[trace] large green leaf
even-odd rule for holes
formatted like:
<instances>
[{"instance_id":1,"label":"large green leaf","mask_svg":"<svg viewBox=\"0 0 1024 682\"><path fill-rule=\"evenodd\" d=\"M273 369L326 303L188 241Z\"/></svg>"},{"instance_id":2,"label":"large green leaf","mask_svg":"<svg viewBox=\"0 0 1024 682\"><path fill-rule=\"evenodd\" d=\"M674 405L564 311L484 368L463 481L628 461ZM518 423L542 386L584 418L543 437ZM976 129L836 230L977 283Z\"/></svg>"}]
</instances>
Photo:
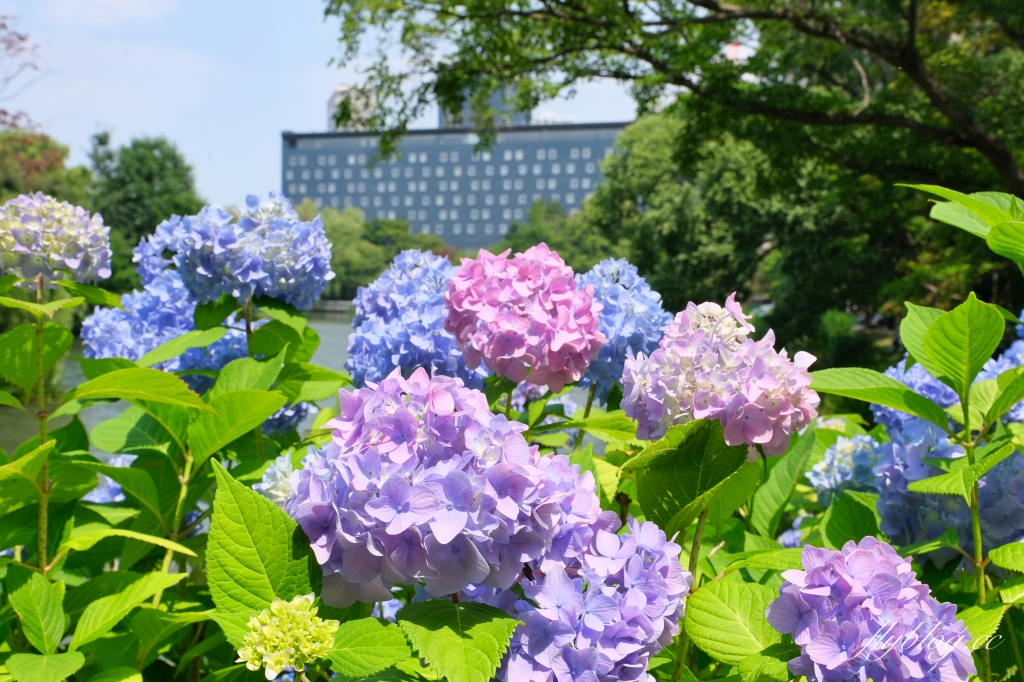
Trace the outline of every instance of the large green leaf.
<instances>
[{"instance_id":1,"label":"large green leaf","mask_svg":"<svg viewBox=\"0 0 1024 682\"><path fill-rule=\"evenodd\" d=\"M168 373L148 368L129 368L108 373L81 384L68 395L68 399L74 398L79 400L104 398L125 400L129 402L139 401L168 404L205 411L212 411L210 407L180 379Z\"/></svg>"},{"instance_id":2,"label":"large green leaf","mask_svg":"<svg viewBox=\"0 0 1024 682\"><path fill-rule=\"evenodd\" d=\"M997 380L998 394L986 412L984 420L988 423L992 423L1011 409L1024 398L1024 373L1015 369L1001 374Z\"/></svg>"},{"instance_id":3,"label":"large green leaf","mask_svg":"<svg viewBox=\"0 0 1024 682\"><path fill-rule=\"evenodd\" d=\"M206 556L208 581L214 602L220 611L228 613L258 612L269 607L275 597L289 600L300 594L319 593L321 571L312 555L306 536L296 523L276 505L258 493L234 480L220 465L215 463L217 488Z\"/></svg>"},{"instance_id":4,"label":"large green leaf","mask_svg":"<svg viewBox=\"0 0 1024 682\"><path fill-rule=\"evenodd\" d=\"M29 312L38 318L47 317L52 318L55 313L63 309L68 308L75 307L84 303L85 299L81 297L76 297L65 299L61 299L42 304L11 298L4 296L0 296L0 306L25 310Z\"/></svg>"},{"instance_id":5,"label":"large green leaf","mask_svg":"<svg viewBox=\"0 0 1024 682\"><path fill-rule=\"evenodd\" d=\"M839 549L848 541L858 542L864 537L875 537L880 531L873 511L853 498L845 490L832 502L821 519L821 532L825 547L831 549Z\"/></svg>"},{"instance_id":6,"label":"large green leaf","mask_svg":"<svg viewBox=\"0 0 1024 682\"><path fill-rule=\"evenodd\" d=\"M754 494L751 515L751 523L762 536L775 538L778 525L796 486L806 470L817 436L813 425L792 441L789 449L769 472L768 479Z\"/></svg>"},{"instance_id":7,"label":"large green leaf","mask_svg":"<svg viewBox=\"0 0 1024 682\"><path fill-rule=\"evenodd\" d=\"M307 324L306 318L292 306L280 300L263 296L254 300L253 303L261 313L294 329L301 335L305 331Z\"/></svg>"},{"instance_id":8,"label":"large green leaf","mask_svg":"<svg viewBox=\"0 0 1024 682\"><path fill-rule=\"evenodd\" d=\"M10 382L31 391L35 386L38 375L36 355L37 329L34 324L22 324L0 336L0 375ZM43 368L44 374L48 373L69 350L73 341L72 333L60 325L46 322L43 327Z\"/></svg>"},{"instance_id":9,"label":"large green leaf","mask_svg":"<svg viewBox=\"0 0 1024 682\"><path fill-rule=\"evenodd\" d=\"M278 378L277 389L286 395L290 403L307 402L336 397L339 389L352 383L348 374L333 371L319 366L306 363L288 363L283 368Z\"/></svg>"},{"instance_id":10,"label":"large green leaf","mask_svg":"<svg viewBox=\"0 0 1024 682\"><path fill-rule=\"evenodd\" d=\"M276 356L287 347L289 356L294 354L294 350L303 344L303 335L292 327L277 320L272 320L254 331L249 342L249 350L252 355L268 358Z\"/></svg>"},{"instance_id":11,"label":"large green leaf","mask_svg":"<svg viewBox=\"0 0 1024 682\"><path fill-rule=\"evenodd\" d=\"M1024 573L1024 543L1013 542L990 550L989 555L992 563L1003 568L1019 572Z\"/></svg>"},{"instance_id":12,"label":"large green leaf","mask_svg":"<svg viewBox=\"0 0 1024 682\"><path fill-rule=\"evenodd\" d=\"M940 206L949 206L941 202L932 207L931 218L954 225L983 238L987 236L989 229L993 226L1011 219L1011 214L986 200L986 198L978 195L968 195L938 186L923 184L905 185L906 186L940 196L948 200L953 205L962 207L966 212L946 209L938 210Z\"/></svg>"},{"instance_id":13,"label":"large green leaf","mask_svg":"<svg viewBox=\"0 0 1024 682\"><path fill-rule=\"evenodd\" d=\"M208 457L255 428L284 405L287 399L278 392L245 390L220 393L212 398L208 404L216 413L205 412L188 426L189 442L197 467Z\"/></svg>"},{"instance_id":14,"label":"large green leaf","mask_svg":"<svg viewBox=\"0 0 1024 682\"><path fill-rule=\"evenodd\" d=\"M765 612L768 605L779 593L773 588L757 584L728 580L717 580L704 585L687 600L686 630L693 642L712 657L725 663L736 664L748 657L758 654L767 647L781 642L782 636L766 621Z\"/></svg>"},{"instance_id":15,"label":"large green leaf","mask_svg":"<svg viewBox=\"0 0 1024 682\"><path fill-rule=\"evenodd\" d=\"M154 451L169 455L177 452L176 440L160 422L141 407L131 406L115 418L109 419L94 426L90 434L92 444L104 452L134 454Z\"/></svg>"},{"instance_id":16,"label":"large green leaf","mask_svg":"<svg viewBox=\"0 0 1024 682\"><path fill-rule=\"evenodd\" d=\"M64 654L50 655L20 654L13 654L6 661L7 670L15 682L62 682L79 670L84 663L85 659L81 653L74 652Z\"/></svg>"},{"instance_id":17,"label":"large green leaf","mask_svg":"<svg viewBox=\"0 0 1024 682\"><path fill-rule=\"evenodd\" d=\"M930 327L924 337L924 350L938 373L937 377L956 391L958 395L964 396L979 372L992 355L1003 336L1005 325L1001 314L992 306L978 300L972 292L964 303L953 310L940 316Z\"/></svg>"},{"instance_id":18,"label":"large green leaf","mask_svg":"<svg viewBox=\"0 0 1024 682\"><path fill-rule=\"evenodd\" d=\"M196 553L187 547L165 538L140 533L125 529L113 528L106 528L93 531L74 536L62 544L58 550L59 554L65 554L71 551L83 551L89 549L102 540L111 537L122 537L134 539L139 541L172 550L186 556L197 557Z\"/></svg>"},{"instance_id":19,"label":"large green leaf","mask_svg":"<svg viewBox=\"0 0 1024 682\"><path fill-rule=\"evenodd\" d=\"M771 645L759 653L744 659L739 663L739 669L743 682L786 682L792 678L788 668L789 661L800 656L802 648L792 643L780 643Z\"/></svg>"},{"instance_id":20,"label":"large green leaf","mask_svg":"<svg viewBox=\"0 0 1024 682\"><path fill-rule=\"evenodd\" d=\"M207 330L221 325L239 306L235 299L230 294L224 293L219 300L197 305L193 316L195 325L198 330Z\"/></svg>"},{"instance_id":21,"label":"large green leaf","mask_svg":"<svg viewBox=\"0 0 1024 682\"><path fill-rule=\"evenodd\" d=\"M123 666L106 669L88 679L88 682L143 682L143 675L137 669Z\"/></svg>"},{"instance_id":22,"label":"large green leaf","mask_svg":"<svg viewBox=\"0 0 1024 682\"><path fill-rule=\"evenodd\" d=\"M342 623L336 633L334 646L328 655L332 671L348 677L361 679L384 670L410 655L410 651L404 634L398 626L372 617Z\"/></svg>"},{"instance_id":23,"label":"large green leaf","mask_svg":"<svg viewBox=\"0 0 1024 682\"><path fill-rule=\"evenodd\" d=\"M1014 445L1008 443L973 465L961 467L941 475L911 482L907 486L909 491L914 492L934 494L959 495L970 505L972 485L993 467L1014 452Z\"/></svg>"},{"instance_id":24,"label":"large green leaf","mask_svg":"<svg viewBox=\"0 0 1024 682\"><path fill-rule=\"evenodd\" d=\"M86 302L101 306L105 306L111 308L123 308L121 301L121 297L117 294L95 286L80 283L73 280L55 280L54 284L61 287L73 296L79 297L83 298Z\"/></svg>"},{"instance_id":25,"label":"large green leaf","mask_svg":"<svg viewBox=\"0 0 1024 682\"><path fill-rule=\"evenodd\" d=\"M99 638L108 632L135 608L157 593L178 583L186 574L147 573L137 580L131 583L121 592L98 599L87 606L79 620L68 651L75 651L83 645Z\"/></svg>"},{"instance_id":26,"label":"large green leaf","mask_svg":"<svg viewBox=\"0 0 1024 682\"><path fill-rule=\"evenodd\" d=\"M950 527L945 530L941 536L932 540L928 540L910 544L897 548L897 552L903 557L914 555L925 554L946 547L955 547L959 546L959 540L957 532L955 528Z\"/></svg>"},{"instance_id":27,"label":"large green leaf","mask_svg":"<svg viewBox=\"0 0 1024 682\"><path fill-rule=\"evenodd\" d=\"M0 508L11 509L30 503L41 495L40 476L43 466L54 447L57 441L48 441L44 446L39 447L7 464L0 466Z\"/></svg>"},{"instance_id":28,"label":"large green leaf","mask_svg":"<svg viewBox=\"0 0 1024 682\"><path fill-rule=\"evenodd\" d=\"M725 572L727 573L744 568L767 569L782 571L794 569L800 570L802 566L801 559L803 548L788 548L761 552L740 559L729 565ZM751 534L749 537L758 537Z\"/></svg>"},{"instance_id":29,"label":"large green leaf","mask_svg":"<svg viewBox=\"0 0 1024 682\"><path fill-rule=\"evenodd\" d=\"M986 238L986 242L992 251L1009 259L1019 264L1024 262L1024 222L1018 221L1007 221L992 227Z\"/></svg>"},{"instance_id":30,"label":"large green leaf","mask_svg":"<svg viewBox=\"0 0 1024 682\"><path fill-rule=\"evenodd\" d=\"M222 368L214 385L206 395L206 399L210 401L216 395L230 391L247 390L270 390L281 371L284 358L283 352L277 356L264 361L260 361L250 358L239 358L232 361Z\"/></svg>"},{"instance_id":31,"label":"large green leaf","mask_svg":"<svg viewBox=\"0 0 1024 682\"><path fill-rule=\"evenodd\" d=\"M913 359L921 364L934 375L936 371L924 350L924 337L930 327L937 319L943 315L943 311L935 308L920 306L906 301L907 315L901 322L899 328L900 340L908 351Z\"/></svg>"},{"instance_id":32,"label":"large green leaf","mask_svg":"<svg viewBox=\"0 0 1024 682\"><path fill-rule=\"evenodd\" d=\"M446 599L436 599L407 605L398 612L398 622L419 655L450 682L488 682L493 676L507 648L518 621L503 611L487 605L475 603L454 603Z\"/></svg>"},{"instance_id":33,"label":"large green leaf","mask_svg":"<svg viewBox=\"0 0 1024 682\"><path fill-rule=\"evenodd\" d=\"M181 355L191 348L207 347L224 337L227 332L226 328L218 326L207 330L195 330L187 332L164 343L143 355L136 363L142 367L149 367L177 357Z\"/></svg>"},{"instance_id":34,"label":"large green leaf","mask_svg":"<svg viewBox=\"0 0 1024 682\"><path fill-rule=\"evenodd\" d=\"M156 484L149 472L137 467L117 467L96 462L86 462L81 465L92 469L109 477L120 485L124 494L161 521L166 533L170 530L163 512Z\"/></svg>"},{"instance_id":35,"label":"large green leaf","mask_svg":"<svg viewBox=\"0 0 1024 682\"><path fill-rule=\"evenodd\" d=\"M964 623L974 642L984 642L996 632L1005 613L1012 605L1007 603L988 603L981 605L976 605L957 614L957 618Z\"/></svg>"},{"instance_id":36,"label":"large green leaf","mask_svg":"<svg viewBox=\"0 0 1024 682\"><path fill-rule=\"evenodd\" d=\"M157 646L161 644L165 639L185 626L210 619L213 611L200 611L172 613L150 608L142 608L134 615L131 621L131 629L139 639L140 645L136 660L136 665L143 665Z\"/></svg>"},{"instance_id":37,"label":"large green leaf","mask_svg":"<svg viewBox=\"0 0 1024 682\"><path fill-rule=\"evenodd\" d=\"M817 391L834 394L887 406L925 419L945 429L948 424L948 417L941 407L915 392L903 383L872 370L861 368L837 368L817 371L812 373L812 388Z\"/></svg>"},{"instance_id":38,"label":"large green leaf","mask_svg":"<svg viewBox=\"0 0 1024 682\"><path fill-rule=\"evenodd\" d=\"M55 653L66 628L65 617L62 605L66 588L63 582L52 583L41 574L17 565L10 565L6 579L6 589L9 593L9 602L19 617L24 635L37 650L46 655Z\"/></svg>"},{"instance_id":39,"label":"large green leaf","mask_svg":"<svg viewBox=\"0 0 1024 682\"><path fill-rule=\"evenodd\" d=\"M665 529L679 513L687 514L686 508L714 488L742 465L747 457L747 446L729 446L725 443L721 426L718 421L701 420L674 449L667 449L648 459L645 468L637 472L638 500L647 517ZM684 530L677 527L683 522L681 518L675 520L675 529ZM700 503L709 504L711 500L706 497Z\"/></svg>"}]
</instances>

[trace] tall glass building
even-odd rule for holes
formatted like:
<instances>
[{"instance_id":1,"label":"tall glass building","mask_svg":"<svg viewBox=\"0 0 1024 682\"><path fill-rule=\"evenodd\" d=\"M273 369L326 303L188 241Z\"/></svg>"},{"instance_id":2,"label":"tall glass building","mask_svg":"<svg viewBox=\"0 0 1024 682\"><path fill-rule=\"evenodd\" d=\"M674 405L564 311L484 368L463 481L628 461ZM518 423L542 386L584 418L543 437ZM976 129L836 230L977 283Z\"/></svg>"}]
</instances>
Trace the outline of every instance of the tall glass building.
<instances>
[{"instance_id":1,"label":"tall glass building","mask_svg":"<svg viewBox=\"0 0 1024 682\"><path fill-rule=\"evenodd\" d=\"M412 130L401 139L398 159L372 165L371 161L378 149L378 135L364 132L282 133L282 185L284 194L295 204L309 197L321 206L358 206L368 218L408 219L412 231L437 234L457 249L485 247L501 239L513 221L521 221L535 200L556 201L573 213L601 180L598 162L612 151L615 137L628 123L617 123L536 125L499 128L496 143L487 151L475 152L478 137L468 129Z\"/></svg>"}]
</instances>

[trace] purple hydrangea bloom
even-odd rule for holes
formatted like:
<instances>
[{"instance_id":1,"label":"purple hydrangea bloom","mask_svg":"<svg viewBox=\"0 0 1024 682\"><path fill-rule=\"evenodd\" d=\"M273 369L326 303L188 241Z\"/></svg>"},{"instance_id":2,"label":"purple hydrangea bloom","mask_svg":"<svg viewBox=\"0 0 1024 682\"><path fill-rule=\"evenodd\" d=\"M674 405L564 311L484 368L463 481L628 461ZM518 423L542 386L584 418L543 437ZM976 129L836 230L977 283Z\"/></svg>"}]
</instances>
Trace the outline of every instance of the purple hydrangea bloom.
<instances>
[{"instance_id":1,"label":"purple hydrangea bloom","mask_svg":"<svg viewBox=\"0 0 1024 682\"><path fill-rule=\"evenodd\" d=\"M786 570L779 597L765 610L768 621L779 632L792 635L794 643L801 647L802 655L789 661L790 673L820 682L843 682L867 678L897 682L926 679L965 682L976 670L968 643L972 639L963 622L956 619L956 605L938 602L930 593L928 586L917 580L910 561L900 557L889 545L867 536L857 544L849 542L838 552L806 545L802 554L803 570Z\"/></svg>"},{"instance_id":2,"label":"purple hydrangea bloom","mask_svg":"<svg viewBox=\"0 0 1024 682\"><path fill-rule=\"evenodd\" d=\"M301 310L310 309L334 275L330 268L331 248L319 216L309 222L301 221L286 198L278 193L272 192L265 196L247 196L245 208L236 222L230 213L216 206L207 206L194 216L174 216L157 227L155 233L136 249L136 260L147 270L157 270L169 263L162 257L165 250L173 252L172 260L188 290L201 302L216 300L226 292L241 302L250 297L264 296L281 300Z\"/></svg>"},{"instance_id":3,"label":"purple hydrangea bloom","mask_svg":"<svg viewBox=\"0 0 1024 682\"><path fill-rule=\"evenodd\" d=\"M840 436L835 443L826 450L822 460L816 463L806 475L817 495L819 504L824 507L828 506L833 498L839 495L842 490L868 491L874 488L875 476L873 469L878 459L878 443L869 436L856 435L851 438Z\"/></svg>"},{"instance_id":4,"label":"purple hydrangea bloom","mask_svg":"<svg viewBox=\"0 0 1024 682\"><path fill-rule=\"evenodd\" d=\"M21 195L6 202L0 210L0 275L15 275L26 280L34 280L40 274L47 283L58 277L57 272L68 272L77 282L89 282L110 277L110 257L109 227L105 226L101 214L92 214L84 209L37 192L33 194Z\"/></svg>"},{"instance_id":5,"label":"purple hydrangea bloom","mask_svg":"<svg viewBox=\"0 0 1024 682\"><path fill-rule=\"evenodd\" d=\"M598 263L588 273L575 275L580 288L590 284L594 290L594 300L603 306L599 319L599 328L608 341L601 346L597 359L591 361L579 385L585 387L596 383L595 397L602 403L606 402L609 393L622 376L626 358L641 353L649 355L654 351L672 319L672 315L663 309L660 294L652 290L644 278L639 276L637 268L624 259L608 259Z\"/></svg>"},{"instance_id":6,"label":"purple hydrangea bloom","mask_svg":"<svg viewBox=\"0 0 1024 682\"><path fill-rule=\"evenodd\" d=\"M481 388L487 373L483 367L472 370L467 368L455 337L443 328L447 314L443 298L447 284L457 270L446 258L427 252L408 250L399 254L384 273L368 286L359 288L354 302L356 312L348 342L348 357L346 364L356 386L363 387L367 382L378 383L398 368L407 376L419 366L446 376L457 376L470 388Z\"/></svg>"},{"instance_id":7,"label":"purple hydrangea bloom","mask_svg":"<svg viewBox=\"0 0 1024 682\"><path fill-rule=\"evenodd\" d=\"M506 590L520 577L523 564L550 555L555 565L561 565L557 558L575 550L571 529L596 523L600 510L593 475L580 472L565 456L539 456L536 447L529 447L521 434L526 425L490 413L485 395L465 387L460 379L429 374L420 367L406 380L397 369L374 388L339 392L341 415L325 425L334 429L332 440L321 453L309 456L296 478L296 495L284 507L305 531L324 572L324 602L338 606L391 599L392 584L423 582L431 596L454 594L475 582Z\"/></svg>"}]
</instances>

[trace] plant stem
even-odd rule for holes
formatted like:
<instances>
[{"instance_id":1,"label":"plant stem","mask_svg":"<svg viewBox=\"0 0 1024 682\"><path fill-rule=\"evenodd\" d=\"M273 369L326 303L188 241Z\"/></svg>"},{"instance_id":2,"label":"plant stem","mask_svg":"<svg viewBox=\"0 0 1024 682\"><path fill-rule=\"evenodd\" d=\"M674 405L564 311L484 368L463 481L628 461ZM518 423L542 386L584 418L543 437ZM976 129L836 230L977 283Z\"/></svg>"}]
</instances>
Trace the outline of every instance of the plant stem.
<instances>
[{"instance_id":1,"label":"plant stem","mask_svg":"<svg viewBox=\"0 0 1024 682\"><path fill-rule=\"evenodd\" d=\"M42 446L48 440L45 387L44 358L44 322L41 315L36 315L36 326L35 356L37 373L36 388L38 407L37 417L39 424L39 445ZM50 489L49 472L49 457L47 456L43 463L40 475L40 491L37 545L38 565L44 577L48 574L47 564L48 524L48 505ZM44 288L43 275L39 274L36 279L36 293L37 303L42 304Z\"/></svg>"},{"instance_id":2,"label":"plant stem","mask_svg":"<svg viewBox=\"0 0 1024 682\"><path fill-rule=\"evenodd\" d=\"M251 295L246 301L243 307L245 322L245 327L247 344L247 354L252 359L253 355L251 348L253 308ZM253 433L255 438L258 457L260 462L264 462L266 459L265 449L261 425L255 428Z\"/></svg>"},{"instance_id":3,"label":"plant stem","mask_svg":"<svg viewBox=\"0 0 1024 682\"><path fill-rule=\"evenodd\" d=\"M697 567L704 529L709 511L705 509L698 517L689 559L688 569L692 576L693 580L690 591L690 597L699 586L699 576L697 572ZM682 626L679 642L677 647L675 664L671 678L672 682L679 682L682 668L689 652L689 639L684 626Z\"/></svg>"},{"instance_id":4,"label":"plant stem","mask_svg":"<svg viewBox=\"0 0 1024 682\"><path fill-rule=\"evenodd\" d=\"M185 465L184 472L179 479L181 484L177 503L168 538L176 542L181 534L179 530L184 516L184 504L188 494L188 487L192 474L194 459L188 451L185 455ZM161 573L170 573L174 550L167 548L161 567ZM162 599L163 589L154 595L152 604L153 608L158 608Z\"/></svg>"},{"instance_id":5,"label":"plant stem","mask_svg":"<svg viewBox=\"0 0 1024 682\"><path fill-rule=\"evenodd\" d=\"M980 524L978 485L976 479L971 485L970 506L974 551L974 562L977 585L978 606L984 605L986 601L986 589L983 541ZM982 434L976 439L972 439L969 406L969 394L965 393L962 397L962 404L965 439L963 445L969 465L975 465L975 447ZM991 682L991 664L990 653L987 647L981 650L982 670L982 681Z\"/></svg>"},{"instance_id":6,"label":"plant stem","mask_svg":"<svg viewBox=\"0 0 1024 682\"><path fill-rule=\"evenodd\" d=\"M505 414L506 418L510 419L513 391L515 389L509 389L506 399Z\"/></svg>"},{"instance_id":7,"label":"plant stem","mask_svg":"<svg viewBox=\"0 0 1024 682\"><path fill-rule=\"evenodd\" d=\"M1024 682L1024 660L1021 655L1019 644L1014 627L1012 616L1012 609L1006 613L1006 622L1012 649L1017 669L1018 678Z\"/></svg>"},{"instance_id":8,"label":"plant stem","mask_svg":"<svg viewBox=\"0 0 1024 682\"><path fill-rule=\"evenodd\" d=\"M592 383L590 387L583 417L585 419L589 418L596 390L596 383ZM585 432L584 428L580 428L577 435L573 450L576 451L581 447Z\"/></svg>"}]
</instances>

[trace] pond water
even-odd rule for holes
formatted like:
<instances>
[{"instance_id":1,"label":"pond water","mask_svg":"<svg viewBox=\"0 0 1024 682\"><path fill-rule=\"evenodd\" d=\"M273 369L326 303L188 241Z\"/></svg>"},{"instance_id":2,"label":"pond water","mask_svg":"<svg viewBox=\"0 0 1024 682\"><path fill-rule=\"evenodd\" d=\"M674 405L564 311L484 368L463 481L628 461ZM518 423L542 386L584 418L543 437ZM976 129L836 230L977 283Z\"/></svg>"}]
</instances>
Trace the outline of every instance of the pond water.
<instances>
[{"instance_id":1,"label":"pond water","mask_svg":"<svg viewBox=\"0 0 1024 682\"><path fill-rule=\"evenodd\" d=\"M309 314L309 324L320 335L321 344L313 358L313 363L335 370L343 370L347 356L347 345L353 316L345 314L314 314ZM9 454L21 443L37 434L38 425L36 420L21 412L10 408L0 407L0 447ZM122 402L92 406L82 411L79 416L88 431L98 423L116 416L125 409L126 404ZM82 355L80 343L76 341L72 351L62 364L61 386L67 391L85 381L80 365L73 357ZM67 423L68 419L58 419L51 422L51 430ZM309 427L313 419L312 414L301 427L300 431ZM326 400L323 405L331 404L333 400Z\"/></svg>"}]
</instances>

